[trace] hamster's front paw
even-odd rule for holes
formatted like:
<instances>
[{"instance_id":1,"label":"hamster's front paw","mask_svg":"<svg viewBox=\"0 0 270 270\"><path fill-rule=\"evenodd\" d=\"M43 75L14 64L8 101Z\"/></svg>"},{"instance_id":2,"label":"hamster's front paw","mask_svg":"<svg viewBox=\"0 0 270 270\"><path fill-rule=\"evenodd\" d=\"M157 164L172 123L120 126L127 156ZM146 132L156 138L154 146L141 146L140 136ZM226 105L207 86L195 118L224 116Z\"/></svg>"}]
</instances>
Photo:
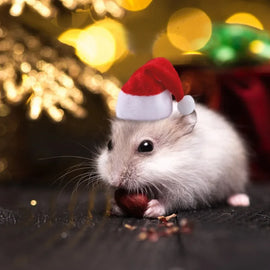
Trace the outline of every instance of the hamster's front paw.
<instances>
[{"instance_id":1,"label":"hamster's front paw","mask_svg":"<svg viewBox=\"0 0 270 270\"><path fill-rule=\"evenodd\" d=\"M165 206L158 201L159 200L153 199L148 202L148 205L146 210L144 214L144 217L149 217L154 218L160 216L165 215Z\"/></svg>"}]
</instances>

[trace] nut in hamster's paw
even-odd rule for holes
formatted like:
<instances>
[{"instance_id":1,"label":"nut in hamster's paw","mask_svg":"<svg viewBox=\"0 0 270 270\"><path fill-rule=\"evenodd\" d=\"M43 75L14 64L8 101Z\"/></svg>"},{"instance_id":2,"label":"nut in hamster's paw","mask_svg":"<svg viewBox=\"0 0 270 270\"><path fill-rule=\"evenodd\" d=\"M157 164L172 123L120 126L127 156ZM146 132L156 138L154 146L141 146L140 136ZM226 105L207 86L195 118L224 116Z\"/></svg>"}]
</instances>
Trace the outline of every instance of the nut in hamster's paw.
<instances>
[{"instance_id":1,"label":"nut in hamster's paw","mask_svg":"<svg viewBox=\"0 0 270 270\"><path fill-rule=\"evenodd\" d=\"M148 217L155 218L159 216L165 215L165 206L158 201L159 200L153 199L148 202L147 208L144 214L144 217Z\"/></svg>"},{"instance_id":2,"label":"nut in hamster's paw","mask_svg":"<svg viewBox=\"0 0 270 270\"><path fill-rule=\"evenodd\" d=\"M125 215L140 218L142 218L147 208L148 202L149 202L148 198L145 194L137 193L133 193L121 188L117 190L116 189L114 198L116 203L119 208L119 210L123 212Z\"/></svg>"}]
</instances>

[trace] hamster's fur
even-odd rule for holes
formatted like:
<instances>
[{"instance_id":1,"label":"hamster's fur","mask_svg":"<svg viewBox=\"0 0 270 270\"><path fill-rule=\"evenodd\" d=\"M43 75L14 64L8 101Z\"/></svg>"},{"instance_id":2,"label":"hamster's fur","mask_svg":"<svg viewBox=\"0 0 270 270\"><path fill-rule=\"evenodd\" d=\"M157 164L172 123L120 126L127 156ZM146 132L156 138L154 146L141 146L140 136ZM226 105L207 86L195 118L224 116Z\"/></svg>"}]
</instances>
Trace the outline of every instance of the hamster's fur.
<instances>
[{"instance_id":1,"label":"hamster's fur","mask_svg":"<svg viewBox=\"0 0 270 270\"><path fill-rule=\"evenodd\" d=\"M131 191L146 192L151 198L144 216L153 217L170 213L179 209L195 208L200 205L210 205L215 202L225 200L236 194L243 193L248 180L248 164L246 150L242 140L229 122L224 117L202 105L197 104L196 111L189 115L183 116L175 109L170 117L156 121L132 121L116 119L112 121L112 127L110 147L102 149L97 159L97 170L101 179L114 188L124 188ZM143 140L149 140L153 142L153 152L138 152L138 147ZM115 205L115 212L119 213L119 209Z\"/></svg>"}]
</instances>

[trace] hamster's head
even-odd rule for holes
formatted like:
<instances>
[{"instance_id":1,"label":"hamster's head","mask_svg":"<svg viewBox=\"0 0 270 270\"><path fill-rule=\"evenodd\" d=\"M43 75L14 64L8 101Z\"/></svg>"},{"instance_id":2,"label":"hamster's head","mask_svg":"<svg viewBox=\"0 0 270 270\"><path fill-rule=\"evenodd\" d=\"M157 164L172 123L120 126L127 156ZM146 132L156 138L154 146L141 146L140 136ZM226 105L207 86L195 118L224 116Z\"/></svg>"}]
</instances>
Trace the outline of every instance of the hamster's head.
<instances>
[{"instance_id":1,"label":"hamster's head","mask_svg":"<svg viewBox=\"0 0 270 270\"><path fill-rule=\"evenodd\" d=\"M102 149L97 159L97 170L99 175L102 180L111 186L117 188L124 188L131 191L144 192L155 194L162 192L171 186L171 180L168 174L174 174L176 163L179 163L178 157L181 147L185 147L183 138L190 136L196 121L196 114L194 111L191 115L183 116L178 113L174 113L168 118L156 121L133 121L116 119L112 121L111 135L108 141L107 146Z\"/></svg>"}]
</instances>

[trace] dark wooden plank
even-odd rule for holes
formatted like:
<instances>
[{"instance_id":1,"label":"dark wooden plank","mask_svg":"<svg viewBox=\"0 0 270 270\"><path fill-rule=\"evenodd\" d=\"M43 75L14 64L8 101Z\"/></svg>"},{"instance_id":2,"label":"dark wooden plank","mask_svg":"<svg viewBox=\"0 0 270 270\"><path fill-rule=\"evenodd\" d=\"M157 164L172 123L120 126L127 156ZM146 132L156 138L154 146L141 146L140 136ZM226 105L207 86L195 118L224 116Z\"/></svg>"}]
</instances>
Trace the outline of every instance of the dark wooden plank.
<instances>
[{"instance_id":1,"label":"dark wooden plank","mask_svg":"<svg viewBox=\"0 0 270 270\"><path fill-rule=\"evenodd\" d=\"M178 249L179 239L176 235L162 239L156 243L139 241L138 236L140 228L148 226L156 227L160 224L158 220L111 217L106 216L106 202L104 194L96 194L95 208L89 216L89 208L94 205L88 201L92 199L87 192L83 192L74 196L64 193L57 197L54 191L46 190L35 190L21 189L20 199L16 198L16 202L10 205L7 201L1 205L12 208L14 212L18 212L16 222L11 226L3 225L0 229L0 241L5 244L5 251L1 254L4 256L3 261L10 267L25 269L73 269L79 266L89 269L107 269L111 267L115 269L168 269L177 267L181 263ZM130 231L123 226L126 224L138 226L138 230ZM29 203L34 197L39 203L34 207ZM48 206L51 199L48 195L49 192L56 202ZM9 190L1 191L7 195ZM5 210L11 212L12 210Z\"/></svg>"},{"instance_id":2,"label":"dark wooden plank","mask_svg":"<svg viewBox=\"0 0 270 270\"><path fill-rule=\"evenodd\" d=\"M0 253L1 269L108 269L169 269L173 270L188 269L269 269L270 263L270 195L270 186L251 186L251 194L252 206L248 208L231 208L224 205L220 205L213 208L179 212L176 224L182 218L187 218L195 224L192 234L179 234L161 238L157 242L139 241L138 236L141 228L150 227L158 228L160 222L155 219L142 219L115 217L106 217L106 197L103 192L91 193L83 191L73 193L66 191L61 192L57 190L42 188L0 187ZM131 231L125 228L125 224L137 226L137 230ZM29 205L32 199L38 200L36 206Z\"/></svg>"}]
</instances>

